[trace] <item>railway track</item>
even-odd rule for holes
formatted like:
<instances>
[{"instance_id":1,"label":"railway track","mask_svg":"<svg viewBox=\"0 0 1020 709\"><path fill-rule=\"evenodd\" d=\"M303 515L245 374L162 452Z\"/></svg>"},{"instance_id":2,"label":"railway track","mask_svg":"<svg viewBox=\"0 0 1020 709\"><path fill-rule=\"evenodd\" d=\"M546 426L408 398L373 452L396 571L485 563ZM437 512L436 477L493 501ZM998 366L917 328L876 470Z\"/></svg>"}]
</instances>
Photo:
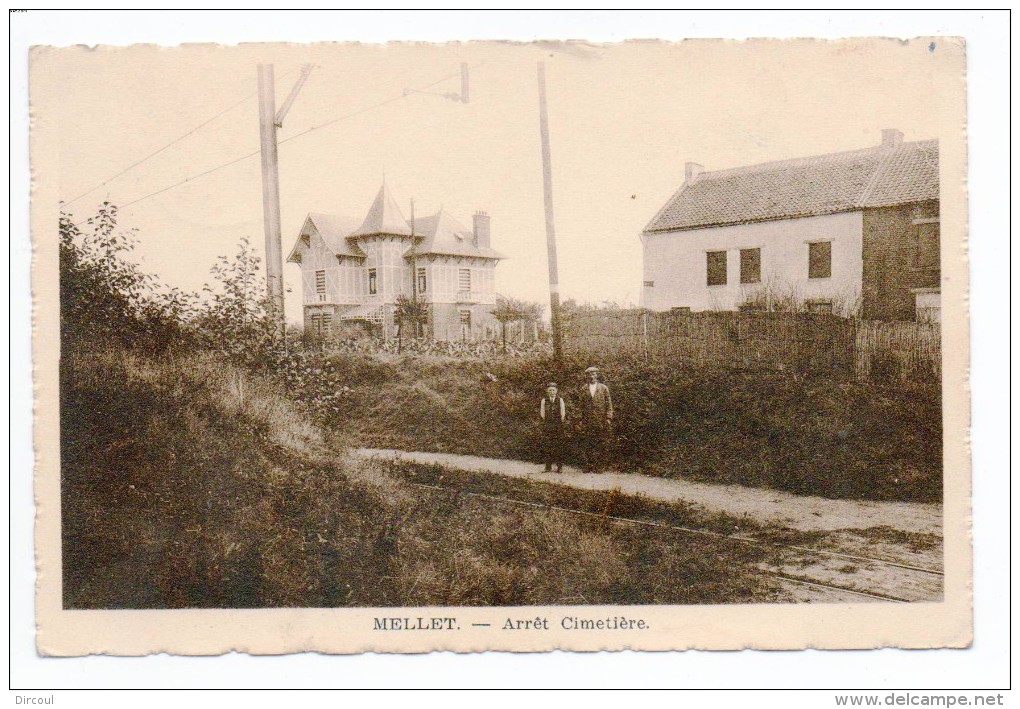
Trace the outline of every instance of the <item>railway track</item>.
<instances>
[{"instance_id":1,"label":"railway track","mask_svg":"<svg viewBox=\"0 0 1020 709\"><path fill-rule=\"evenodd\" d=\"M793 561L788 559L770 566L779 566L778 570L768 568L769 564L758 566L758 572L786 584L801 588L815 594L822 593L824 600L835 603L840 596L849 601L865 598L873 601L907 603L935 599L929 598L907 598L881 589L857 587L834 583L822 578L791 572L789 566L814 566L826 571L825 562L847 562L896 570L901 575L912 575L926 580L929 587L933 581L937 584L940 595L944 574L942 570L873 557L770 541L753 537L730 535L709 530L614 515L464 490L452 487L414 482L404 479L406 483L414 487L458 495L463 495L497 504L515 505L631 525L655 528L664 531L711 538L720 543L739 544L790 553L798 558ZM806 562L804 557L813 557L825 560L822 564Z\"/></svg>"}]
</instances>

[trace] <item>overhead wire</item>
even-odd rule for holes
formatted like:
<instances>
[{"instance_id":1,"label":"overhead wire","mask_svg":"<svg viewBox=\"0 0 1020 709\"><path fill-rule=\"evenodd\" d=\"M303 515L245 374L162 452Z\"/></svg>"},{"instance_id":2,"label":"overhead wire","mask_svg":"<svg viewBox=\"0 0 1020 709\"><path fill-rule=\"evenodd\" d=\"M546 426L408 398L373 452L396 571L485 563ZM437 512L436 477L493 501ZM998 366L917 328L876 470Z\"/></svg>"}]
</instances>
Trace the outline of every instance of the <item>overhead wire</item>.
<instances>
[{"instance_id":1,"label":"overhead wire","mask_svg":"<svg viewBox=\"0 0 1020 709\"><path fill-rule=\"evenodd\" d=\"M64 202L64 206L68 206L101 187L106 185L176 144L189 137L217 119L255 96L257 92L251 92L217 113L208 119L176 138L131 164L115 174L91 187L70 200ZM296 66L281 76L281 78L296 71Z\"/></svg>"},{"instance_id":2,"label":"overhead wire","mask_svg":"<svg viewBox=\"0 0 1020 709\"><path fill-rule=\"evenodd\" d=\"M191 182L260 154L261 148L208 169L196 175L190 176L172 184L120 205L122 209ZM334 124L406 98L412 93L405 92L400 95L382 101L311 127L297 134L277 142L279 146ZM411 92L429 88L445 81L460 76L459 72L446 75L430 83L413 90ZM76 226L86 223L87 219L76 224ZM477 68L480 63L468 68Z\"/></svg>"}]
</instances>

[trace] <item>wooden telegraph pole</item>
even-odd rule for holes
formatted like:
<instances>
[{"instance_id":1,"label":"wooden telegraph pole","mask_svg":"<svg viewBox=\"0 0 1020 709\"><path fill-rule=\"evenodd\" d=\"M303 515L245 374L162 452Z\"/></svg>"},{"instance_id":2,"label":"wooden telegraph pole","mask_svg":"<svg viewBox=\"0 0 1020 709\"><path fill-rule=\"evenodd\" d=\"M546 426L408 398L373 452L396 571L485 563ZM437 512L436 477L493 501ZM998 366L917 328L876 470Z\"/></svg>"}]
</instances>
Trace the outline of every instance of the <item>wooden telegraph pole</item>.
<instances>
[{"instance_id":1,"label":"wooden telegraph pole","mask_svg":"<svg viewBox=\"0 0 1020 709\"><path fill-rule=\"evenodd\" d=\"M545 221L547 240L552 336L554 359L559 362L562 358L562 335L560 317L560 302L552 191L551 158L546 98L545 67L544 62L538 62L538 76L541 146L543 165L543 174Z\"/></svg>"},{"instance_id":2,"label":"wooden telegraph pole","mask_svg":"<svg viewBox=\"0 0 1020 709\"><path fill-rule=\"evenodd\" d=\"M281 231L279 189L277 131L311 70L311 65L303 65L301 75L278 113L275 109L275 90L273 65L259 64L257 68L260 129L263 203L267 285L271 316L275 323L277 337L283 337L285 330L285 318L283 288Z\"/></svg>"}]
</instances>

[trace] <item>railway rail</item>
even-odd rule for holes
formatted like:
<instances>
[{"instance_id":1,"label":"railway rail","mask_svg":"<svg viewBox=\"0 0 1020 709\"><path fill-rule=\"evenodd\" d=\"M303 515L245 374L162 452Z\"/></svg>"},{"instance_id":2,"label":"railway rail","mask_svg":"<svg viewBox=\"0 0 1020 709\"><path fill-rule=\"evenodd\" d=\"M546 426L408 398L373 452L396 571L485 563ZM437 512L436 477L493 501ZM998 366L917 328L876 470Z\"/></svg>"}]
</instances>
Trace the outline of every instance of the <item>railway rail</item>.
<instances>
[{"instance_id":1,"label":"railway rail","mask_svg":"<svg viewBox=\"0 0 1020 709\"><path fill-rule=\"evenodd\" d=\"M495 503L509 504L575 515L622 524L651 527L662 530L707 537L720 541L778 550L786 550L829 558L882 565L929 576L943 578L944 571L884 559L769 541L750 537L730 535L709 530L614 515L464 490L452 487L415 482L404 479L405 483L418 488L469 496ZM911 603L917 601L873 590L866 590L828 583L822 580L805 578L785 573L759 569L759 573L775 578L783 582L854 597L862 597L885 602Z\"/></svg>"}]
</instances>

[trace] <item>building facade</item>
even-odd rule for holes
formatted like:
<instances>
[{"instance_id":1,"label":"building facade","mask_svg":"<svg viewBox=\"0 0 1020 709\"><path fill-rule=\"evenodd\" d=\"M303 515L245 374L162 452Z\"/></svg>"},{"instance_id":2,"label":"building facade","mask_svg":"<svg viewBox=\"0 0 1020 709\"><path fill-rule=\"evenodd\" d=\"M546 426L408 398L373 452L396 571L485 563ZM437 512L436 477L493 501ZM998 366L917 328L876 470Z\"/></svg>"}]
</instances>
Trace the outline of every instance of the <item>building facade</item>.
<instances>
[{"instance_id":1,"label":"building facade","mask_svg":"<svg viewBox=\"0 0 1020 709\"><path fill-rule=\"evenodd\" d=\"M885 130L879 147L710 172L693 163L687 163L684 184L652 219L642 234L644 270L643 305L652 310L716 310L797 309L884 320L939 320L940 273L938 143L933 141L904 142L900 131Z\"/></svg>"},{"instance_id":2,"label":"building facade","mask_svg":"<svg viewBox=\"0 0 1020 709\"><path fill-rule=\"evenodd\" d=\"M367 215L360 222L333 215L309 213L287 260L300 266L305 331L319 337L333 337L348 329L344 325L365 326L387 339L397 336L398 324L393 316L397 299L402 295L428 303L429 316L424 335L443 340L476 340L494 336L497 324L491 315L496 299L494 276L496 266L503 256L491 248L490 217L484 212L476 212L470 230L444 210L413 222L406 219L385 184L380 190Z\"/></svg>"}]
</instances>

